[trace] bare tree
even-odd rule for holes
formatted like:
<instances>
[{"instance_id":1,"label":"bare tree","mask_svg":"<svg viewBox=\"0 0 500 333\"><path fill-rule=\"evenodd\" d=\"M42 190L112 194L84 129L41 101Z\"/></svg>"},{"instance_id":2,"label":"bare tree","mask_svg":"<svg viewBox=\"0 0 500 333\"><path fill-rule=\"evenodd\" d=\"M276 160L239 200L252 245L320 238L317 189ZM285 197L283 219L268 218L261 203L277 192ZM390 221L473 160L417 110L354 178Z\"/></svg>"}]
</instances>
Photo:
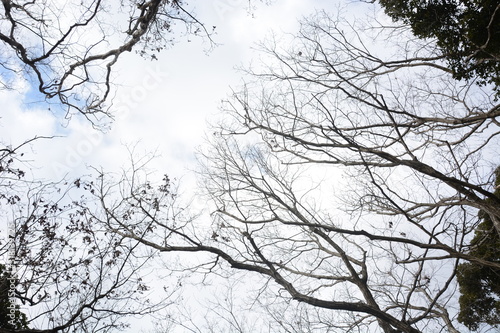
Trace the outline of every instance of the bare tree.
<instances>
[{"instance_id":1,"label":"bare tree","mask_svg":"<svg viewBox=\"0 0 500 333\"><path fill-rule=\"evenodd\" d=\"M212 223L207 223L179 205L169 176L156 183L147 168L148 159L137 161L118 180L99 170L93 179L77 179L68 186L85 192L88 199L67 202L43 199L47 189L31 187L26 202L14 202L26 212L15 214L18 249L34 260L23 263L26 288L20 278L19 297L27 302L48 304L47 320L62 318L47 331L80 325L85 332L119 327L109 306L100 307L102 299L140 301L131 290L144 289L136 275L136 253L144 253L144 264L155 252L196 256L196 260L170 261L172 271L224 274L233 270L244 272L256 287L256 300L270 315L269 331L392 332L464 331L457 321L458 310L456 273L459 263L464 261L499 269L499 262L473 256L470 241L479 222L477 210L487 213L500 232L499 198L494 194L493 171L498 165L499 106L492 89L454 80L441 55L434 54L433 44L413 39L404 27L369 26L369 30L323 12L303 21L299 33L290 38L271 39L262 45L265 65L248 70L252 80L226 102L223 121L214 128L210 147L202 151L202 185L212 205ZM45 272L65 271L78 275L77 284L85 287L75 301L74 281L51 279L47 289L37 284ZM242 324L230 300L215 305L232 325ZM73 316L65 316L62 303L73 300ZM83 235L77 241L79 252L66 243L75 235ZM58 290L56 299L46 296L45 290ZM49 270L37 270L34 262L41 262ZM52 253L68 254L53 260ZM138 288L120 289L130 283ZM61 187L61 198L69 198ZM56 192L60 184L49 187Z\"/></svg>"},{"instance_id":2,"label":"bare tree","mask_svg":"<svg viewBox=\"0 0 500 333\"><path fill-rule=\"evenodd\" d=\"M4 47L0 53L2 71L0 78L0 87L12 88L12 76L23 76L48 100L56 99L54 104L62 105L67 117L75 113L82 114L95 124L110 116L112 89L112 69L122 54L134 50L145 57L156 59L156 54L173 43L177 34L193 34L210 38L211 33L186 9L183 1L167 1L163 0L106 2L98 0L75 1L71 0L60 1L50 0L21 2L4 0L2 4L2 11L0 15L0 40ZM184 32L174 28L178 22L185 26Z\"/></svg>"},{"instance_id":3,"label":"bare tree","mask_svg":"<svg viewBox=\"0 0 500 333\"><path fill-rule=\"evenodd\" d=\"M225 104L224 121L214 129L211 148L202 151L202 184L214 205L212 227L181 214L173 214L164 207L166 183L157 188L133 178L127 181L126 194L120 202L105 202L110 186L98 186L97 196L103 204L101 213L93 217L121 236L133 239L161 252L195 253L201 257L194 268L206 274L234 269L255 273L247 275L258 285L259 302L278 320L272 324L276 331L292 332L302 325L313 331L343 332L348 331L393 332L464 331L456 319L458 313L456 270L462 260L499 269L499 263L470 255L470 240L478 223L477 212L483 210L498 224L500 199L494 195L493 171L499 163L497 151L499 107L491 89L453 79L440 56L433 53L433 45L415 39L402 27L372 26L367 30L321 12L303 22L298 34L282 44L273 39L263 44L265 66L248 71L254 78ZM283 315L283 306L296 316ZM385 48L374 48L382 41Z\"/></svg>"},{"instance_id":4,"label":"bare tree","mask_svg":"<svg viewBox=\"0 0 500 333\"><path fill-rule=\"evenodd\" d=\"M285 46L271 39L261 46L268 56L262 69L248 71L256 79L232 97L226 108L233 121L226 121L217 129L214 150L207 154L208 191L215 202L221 230L237 230L247 239L246 252L270 271L269 275L294 298L314 306L361 313L344 324L343 329L373 324L372 317L384 332L398 331L415 332L432 328L457 331L454 311L456 286L455 273L459 260L467 260L498 268L498 264L469 256L468 249L471 233L478 224L477 209L487 212L500 233L500 200L494 193L493 172L500 162L497 154L500 110L492 89L475 87L473 82L457 82L430 46L412 38L404 28L390 28L391 38L384 40L384 49L377 48L369 33L381 39L388 28L373 26L368 30L344 22L325 13L319 13L303 22L299 33ZM351 218L343 222L334 205L341 205ZM242 137L254 138L256 133L261 138L244 147ZM331 188L342 186L337 191L342 200L333 200Z\"/></svg>"}]
</instances>

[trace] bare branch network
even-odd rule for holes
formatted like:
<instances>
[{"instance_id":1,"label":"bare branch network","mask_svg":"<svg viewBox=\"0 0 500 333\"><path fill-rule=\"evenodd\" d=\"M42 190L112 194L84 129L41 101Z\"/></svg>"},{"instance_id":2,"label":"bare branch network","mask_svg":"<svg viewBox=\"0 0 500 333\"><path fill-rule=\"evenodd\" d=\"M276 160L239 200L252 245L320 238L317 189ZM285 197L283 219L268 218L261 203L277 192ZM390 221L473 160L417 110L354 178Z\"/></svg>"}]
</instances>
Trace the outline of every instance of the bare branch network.
<instances>
[{"instance_id":1,"label":"bare branch network","mask_svg":"<svg viewBox=\"0 0 500 333\"><path fill-rule=\"evenodd\" d=\"M175 37L179 32L175 25L180 22L185 27L184 33L198 35L210 38L210 32L188 11L184 7L184 1L167 1L163 0L107 2L98 0L68 1L47 0L26 2L3 0L0 18L0 40L6 48L0 54L2 66L0 86L10 87L11 77L17 75L23 76L49 101L61 105L67 118L76 113L83 115L95 125L102 125L101 122L112 116L113 74L112 69L124 52L136 51L145 58L156 59L156 54L174 43Z\"/></svg>"},{"instance_id":2,"label":"bare branch network","mask_svg":"<svg viewBox=\"0 0 500 333\"><path fill-rule=\"evenodd\" d=\"M210 146L201 153L201 183L214 206L212 227L208 230L202 222L180 215L176 219L166 218L161 193L132 179L126 181L126 193L119 202L105 202L111 187L99 185L96 194L103 210L92 218L118 234L164 253L208 253L212 257L203 268L205 273L237 269L262 278L258 296L268 291L277 299L286 299L307 314L300 318L309 331L343 332L347 330L391 332L463 331L457 319L458 308L456 274L460 262L469 262L499 270L500 264L471 254L473 234L479 223L478 210L485 211L498 228L500 200L494 192L494 171L498 163L498 122L499 108L492 91L469 82L455 81L431 48L400 29L397 33L408 38L401 58L385 60L396 48L401 52L399 40L382 51L373 51L368 32L321 12L303 22L300 32L284 45L272 39L262 45L265 66L247 71L253 79L226 102L223 121L214 127ZM293 331L293 319L284 315L278 301L263 305L271 317L281 316L282 321L270 323L271 331Z\"/></svg>"},{"instance_id":3,"label":"bare branch network","mask_svg":"<svg viewBox=\"0 0 500 333\"><path fill-rule=\"evenodd\" d=\"M91 175L63 184L29 188L26 196L12 199L16 226L16 247L25 267L17 286L18 299L41 305L45 328L42 332L63 332L73 329L108 332L122 327L119 318L123 313L134 314L167 305L144 302L148 287L141 280L142 268L156 258L164 258L170 273L202 276L243 277L252 290L253 303L267 320L260 331L275 332L463 332L467 330L460 319L458 275L462 264L471 264L499 273L500 263L475 251L484 243L500 235L499 160L500 107L493 88L455 79L432 42L414 38L406 27L352 23L323 11L303 20L298 34L272 37L261 44L262 64L246 69L247 82L227 99L222 107L223 118L211 127L212 136L200 151L199 184L208 214L198 216L191 204L182 201L169 174L157 182L148 167L149 158L136 160L131 153L131 168L116 176L94 168ZM217 303L212 316L223 319L229 332L249 332L233 308L238 295L233 299ZM141 31L141 16L149 24L147 13L159 13L160 8L178 9L178 3L148 1L130 12L131 31ZM162 318L186 330L203 333L206 326ZM494 315L490 321L478 323L478 331L491 332L500 324ZM85 71L90 63L77 59L64 81L66 85L77 69ZM2 174L16 175L18 168L1 156ZM83 18L102 6L97 0L82 13ZM55 42L53 55L72 46ZM85 76L73 88L94 82ZM174 262L175 255L194 258L185 262ZM30 13L13 5L7 12ZM482 219L491 221L491 228L481 229ZM71 190L80 200L66 200ZM113 61L116 54L99 60ZM26 328L15 332L39 332Z\"/></svg>"}]
</instances>

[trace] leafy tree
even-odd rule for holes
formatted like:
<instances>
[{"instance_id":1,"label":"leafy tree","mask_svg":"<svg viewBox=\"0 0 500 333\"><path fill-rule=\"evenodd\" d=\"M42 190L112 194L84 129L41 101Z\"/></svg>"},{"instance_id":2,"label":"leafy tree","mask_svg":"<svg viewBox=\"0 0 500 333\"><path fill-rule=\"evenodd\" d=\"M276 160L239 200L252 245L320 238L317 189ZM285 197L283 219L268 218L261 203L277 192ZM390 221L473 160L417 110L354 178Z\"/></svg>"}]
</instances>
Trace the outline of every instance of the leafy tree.
<instances>
[{"instance_id":1,"label":"leafy tree","mask_svg":"<svg viewBox=\"0 0 500 333\"><path fill-rule=\"evenodd\" d=\"M500 69L500 4L494 0L435 0L431 1L399 0L380 0L380 4L384 7L386 13L394 19L410 25L414 34L422 38L435 38L442 56L449 64L455 78L459 79L476 80L480 84L492 83L498 92L500 85L500 78L498 74Z\"/></svg>"},{"instance_id":2,"label":"leafy tree","mask_svg":"<svg viewBox=\"0 0 500 333\"><path fill-rule=\"evenodd\" d=\"M463 323L472 330L477 330L481 322L498 327L500 323L500 268L489 267L474 263L464 263L458 266L457 277L460 288L460 312L457 320ZM475 232L475 236L472 240L469 254L490 262L500 262L500 236L496 232L490 217L481 210L479 216L482 221L478 226ZM496 172L496 189L495 194L500 196L500 167Z\"/></svg>"},{"instance_id":3,"label":"leafy tree","mask_svg":"<svg viewBox=\"0 0 500 333\"><path fill-rule=\"evenodd\" d=\"M16 279L5 265L0 264L0 329L10 329L15 330L24 329L28 329L26 315L20 311L20 306L14 302L17 300L14 293L17 283Z\"/></svg>"}]
</instances>

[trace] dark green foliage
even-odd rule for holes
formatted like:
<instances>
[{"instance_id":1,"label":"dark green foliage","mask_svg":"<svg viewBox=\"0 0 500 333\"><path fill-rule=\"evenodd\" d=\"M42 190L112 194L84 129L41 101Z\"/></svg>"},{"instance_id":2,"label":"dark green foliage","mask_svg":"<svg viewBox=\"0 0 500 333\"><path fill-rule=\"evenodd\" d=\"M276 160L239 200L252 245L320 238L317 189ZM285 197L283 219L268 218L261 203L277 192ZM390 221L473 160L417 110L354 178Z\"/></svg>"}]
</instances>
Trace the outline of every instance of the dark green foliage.
<instances>
[{"instance_id":1,"label":"dark green foliage","mask_svg":"<svg viewBox=\"0 0 500 333\"><path fill-rule=\"evenodd\" d=\"M496 269L484 266L474 263L465 263L458 266L457 277L461 295L459 300L460 304L460 311L458 320L472 330L478 330L480 322L495 326L500 326L500 269ZM488 214L480 211L479 217L482 221L478 226L471 244L471 250L469 254L482 259L493 262L500 262L500 237L493 225L492 221ZM499 168L497 170L496 186L500 185ZM494 194L500 195L500 191L498 187Z\"/></svg>"},{"instance_id":2,"label":"dark green foliage","mask_svg":"<svg viewBox=\"0 0 500 333\"><path fill-rule=\"evenodd\" d=\"M478 84L483 85L489 83L493 84L496 91L500 94L500 1L494 0L380 0L380 4L384 7L386 13L396 21L401 21L411 26L414 34L421 38L435 38L456 79L477 79Z\"/></svg>"},{"instance_id":3,"label":"dark green foliage","mask_svg":"<svg viewBox=\"0 0 500 333\"><path fill-rule=\"evenodd\" d=\"M19 310L19 305L12 302L10 298L14 296L12 292L16 282L12 277L11 273L7 269L5 265L0 264L0 329L28 329L26 315Z\"/></svg>"}]
</instances>

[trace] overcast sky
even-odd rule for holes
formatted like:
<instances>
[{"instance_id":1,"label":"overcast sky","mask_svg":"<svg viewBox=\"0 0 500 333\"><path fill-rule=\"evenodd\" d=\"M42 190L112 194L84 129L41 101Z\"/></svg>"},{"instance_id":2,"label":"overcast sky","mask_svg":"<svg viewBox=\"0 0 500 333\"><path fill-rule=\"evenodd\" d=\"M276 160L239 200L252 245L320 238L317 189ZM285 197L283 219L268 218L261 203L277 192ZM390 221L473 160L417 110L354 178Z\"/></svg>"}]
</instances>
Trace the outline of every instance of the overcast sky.
<instances>
[{"instance_id":1,"label":"overcast sky","mask_svg":"<svg viewBox=\"0 0 500 333\"><path fill-rule=\"evenodd\" d=\"M35 136L61 136L55 139L36 142L31 148L35 154L29 154L33 176L57 180L64 176L71 178L86 173L85 166L90 165L116 172L129 162L125 145L136 145L137 154L154 151L160 156L152 167L158 168L160 174L168 173L172 177L183 177L191 187L194 183L189 170L196 168L195 151L203 143L203 139L208 130L207 121L218 115L220 102L231 92L230 87L238 88L242 74L234 69L238 66L245 66L257 56L251 48L273 30L278 33L298 31L298 18L311 14L317 9L335 10L340 2L321 0L276 0L269 6L259 4L250 14L247 9L248 0L214 0L210 1L197 1L193 4L198 18L209 28L216 26L215 42L219 44L216 48L207 53L208 44L197 39L178 36L178 44L158 55L158 61L144 60L134 53L123 56L115 68L113 82L120 85L113 102L117 111L116 120L108 133L95 131L85 119L76 116L68 123L55 116L45 103L25 103L41 98L31 91L24 81L19 81L19 92L0 91L0 103L2 110L0 129L4 143L15 145ZM346 12L354 12L369 4L344 2Z\"/></svg>"},{"instance_id":2,"label":"overcast sky","mask_svg":"<svg viewBox=\"0 0 500 333\"><path fill-rule=\"evenodd\" d=\"M191 36L175 35L177 44L157 55L157 60L153 61L142 58L134 52L123 54L114 69L112 83L117 87L111 111L116 119L107 132L97 131L85 118L76 116L66 122L57 111L57 107L39 101L44 98L30 88L24 77L20 77L15 91L0 90L0 130L2 143L14 146L36 136L58 136L49 140L38 140L29 147L32 151L25 155L29 160L23 169L34 177L57 181L64 177L71 180L89 172L87 166L99 167L108 172L117 172L131 163L127 147L133 147L137 157L154 152L158 157L148 166L158 172L159 180L164 173L173 178L181 178L181 191L189 197L195 187L196 151L204 146L204 137L210 135L209 122L222 116L219 109L220 104L231 92L231 88L237 89L242 82L243 73L236 70L258 60L259 54L253 47L273 31L277 34L298 32L300 19L322 9L331 12L334 16L341 6L345 16L356 16L361 20L376 5L359 0L262 0L273 4L266 5L257 0L250 0L254 8L248 9L249 0L194 0L189 3L195 15L210 31L214 25L216 34L212 37L217 46L212 48L208 42ZM199 290L193 287L189 291L193 299L210 292L203 285ZM202 208L207 206L206 202L199 200L192 208ZM140 322L137 326L145 330L150 328L147 323ZM379 48L380 53L389 53L388 49ZM206 214L203 221L211 221ZM4 232L7 225L0 225ZM240 283L251 285L248 280ZM212 291L221 286L214 285Z\"/></svg>"},{"instance_id":3,"label":"overcast sky","mask_svg":"<svg viewBox=\"0 0 500 333\"><path fill-rule=\"evenodd\" d=\"M198 1L193 4L197 16L209 28L216 26L215 42L220 45L208 52L209 44L198 39L178 36L176 45L158 55L158 61L144 60L134 53L126 54L115 67L114 82L120 85L114 100L116 120L108 133L103 134L93 130L86 120L75 116L67 125L54 116L45 104L25 104L26 101L37 100L27 88L20 93L0 92L0 103L6 107L0 124L3 138L15 145L34 135L62 135L57 139L34 144L33 168L36 175L59 178L66 174L78 176L86 165L102 166L110 170L122 166L127 157L126 145L136 144L138 152L157 150L161 158L157 160L160 168L176 177L184 175L194 167L194 151L203 141L203 137L207 131L207 120L217 115L220 101L230 93L230 87L236 87L240 84L242 74L236 71L235 67L248 64L255 56L252 47L272 30L279 32L295 32L298 27L297 19L318 9L335 10L338 3L329 1L279 0L268 6L260 4L249 14L247 0L215 0L211 1ZM360 5L367 6L371 5L356 3L347 4L346 10L358 10Z\"/></svg>"}]
</instances>

